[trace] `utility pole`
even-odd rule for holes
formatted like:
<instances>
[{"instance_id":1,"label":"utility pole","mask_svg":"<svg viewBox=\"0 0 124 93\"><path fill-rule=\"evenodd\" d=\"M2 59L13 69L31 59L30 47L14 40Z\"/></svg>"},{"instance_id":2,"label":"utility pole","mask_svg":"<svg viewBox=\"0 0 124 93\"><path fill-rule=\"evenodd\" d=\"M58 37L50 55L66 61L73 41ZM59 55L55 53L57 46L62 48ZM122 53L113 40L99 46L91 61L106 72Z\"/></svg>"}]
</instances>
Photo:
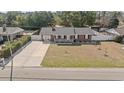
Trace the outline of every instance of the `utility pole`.
<instances>
[{"instance_id":1,"label":"utility pole","mask_svg":"<svg viewBox=\"0 0 124 93\"><path fill-rule=\"evenodd\" d=\"M11 45L10 42L10 40L8 32L5 30L7 29L6 26L6 20L5 23L3 25L3 32L6 32L7 36L7 40L9 45L10 56L12 57L11 61L11 65L10 76L10 81L12 81L13 73L13 60L12 53L12 49L10 45Z\"/></svg>"},{"instance_id":2,"label":"utility pole","mask_svg":"<svg viewBox=\"0 0 124 93\"><path fill-rule=\"evenodd\" d=\"M99 25L101 25L101 14L99 10Z\"/></svg>"},{"instance_id":3,"label":"utility pole","mask_svg":"<svg viewBox=\"0 0 124 93\"><path fill-rule=\"evenodd\" d=\"M10 81L12 81L13 73L13 59L12 54L12 50L10 44L11 46L10 41L8 33L7 36L8 42L10 47L9 47L11 58L12 56L11 62L11 66L10 77Z\"/></svg>"}]
</instances>

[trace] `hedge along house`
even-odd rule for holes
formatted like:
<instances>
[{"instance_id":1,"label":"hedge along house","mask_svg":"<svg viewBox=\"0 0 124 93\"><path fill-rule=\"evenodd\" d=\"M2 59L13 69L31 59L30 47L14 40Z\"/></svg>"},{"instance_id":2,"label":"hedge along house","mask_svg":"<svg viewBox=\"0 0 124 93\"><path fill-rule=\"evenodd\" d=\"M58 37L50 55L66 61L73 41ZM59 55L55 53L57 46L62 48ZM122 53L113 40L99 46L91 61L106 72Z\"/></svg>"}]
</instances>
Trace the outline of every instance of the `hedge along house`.
<instances>
[{"instance_id":1,"label":"hedge along house","mask_svg":"<svg viewBox=\"0 0 124 93\"><path fill-rule=\"evenodd\" d=\"M3 27L0 27L0 41L6 41L7 39L7 35L8 35L10 40L13 40L23 35L24 29L22 29L18 27L6 27L6 31L4 31Z\"/></svg>"},{"instance_id":2,"label":"hedge along house","mask_svg":"<svg viewBox=\"0 0 124 93\"><path fill-rule=\"evenodd\" d=\"M92 40L92 36L95 35L95 31L89 28L80 28L66 27L53 27L55 28L47 27L43 27L41 30L40 35L41 33L41 37L43 41L47 41L60 42L66 42L64 43L69 42L83 42L90 41Z\"/></svg>"}]
</instances>

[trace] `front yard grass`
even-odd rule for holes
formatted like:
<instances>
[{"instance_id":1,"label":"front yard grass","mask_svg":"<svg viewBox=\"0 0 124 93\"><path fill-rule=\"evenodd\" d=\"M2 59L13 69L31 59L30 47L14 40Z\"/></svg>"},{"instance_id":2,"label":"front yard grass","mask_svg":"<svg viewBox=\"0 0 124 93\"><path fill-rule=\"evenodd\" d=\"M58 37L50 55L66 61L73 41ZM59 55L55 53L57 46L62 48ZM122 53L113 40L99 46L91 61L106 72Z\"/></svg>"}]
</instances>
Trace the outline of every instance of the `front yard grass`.
<instances>
[{"instance_id":1,"label":"front yard grass","mask_svg":"<svg viewBox=\"0 0 124 93\"><path fill-rule=\"evenodd\" d=\"M42 63L41 62L42 67L124 67L124 50L122 49L122 45L118 43L112 42L102 42L101 45L89 45L73 46L66 46L50 45L50 46Z\"/></svg>"}]
</instances>

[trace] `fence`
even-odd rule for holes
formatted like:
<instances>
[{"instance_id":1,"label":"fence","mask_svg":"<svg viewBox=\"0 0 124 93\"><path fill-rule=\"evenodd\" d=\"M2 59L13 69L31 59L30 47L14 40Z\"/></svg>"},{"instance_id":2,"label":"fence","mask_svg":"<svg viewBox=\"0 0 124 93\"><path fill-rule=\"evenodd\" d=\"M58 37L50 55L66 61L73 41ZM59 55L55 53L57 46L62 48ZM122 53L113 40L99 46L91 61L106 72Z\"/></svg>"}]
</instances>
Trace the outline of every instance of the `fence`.
<instances>
[{"instance_id":1,"label":"fence","mask_svg":"<svg viewBox=\"0 0 124 93\"><path fill-rule=\"evenodd\" d=\"M96 36L92 36L92 40L97 41L103 41L110 40L114 40L115 36L110 35L112 36L108 35L100 35Z\"/></svg>"}]
</instances>

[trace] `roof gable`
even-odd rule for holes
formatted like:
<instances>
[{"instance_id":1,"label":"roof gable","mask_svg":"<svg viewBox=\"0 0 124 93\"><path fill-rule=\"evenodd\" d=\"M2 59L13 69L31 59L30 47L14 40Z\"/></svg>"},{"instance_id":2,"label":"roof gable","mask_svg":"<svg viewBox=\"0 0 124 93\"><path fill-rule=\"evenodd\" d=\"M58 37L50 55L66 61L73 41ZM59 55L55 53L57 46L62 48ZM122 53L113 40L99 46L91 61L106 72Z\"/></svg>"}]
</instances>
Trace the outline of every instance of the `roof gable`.
<instances>
[{"instance_id":1,"label":"roof gable","mask_svg":"<svg viewBox=\"0 0 124 93\"><path fill-rule=\"evenodd\" d=\"M24 29L17 27L6 27L6 32L3 32L3 27L0 27L0 33L3 34L13 34L21 32L25 31L24 30Z\"/></svg>"}]
</instances>

